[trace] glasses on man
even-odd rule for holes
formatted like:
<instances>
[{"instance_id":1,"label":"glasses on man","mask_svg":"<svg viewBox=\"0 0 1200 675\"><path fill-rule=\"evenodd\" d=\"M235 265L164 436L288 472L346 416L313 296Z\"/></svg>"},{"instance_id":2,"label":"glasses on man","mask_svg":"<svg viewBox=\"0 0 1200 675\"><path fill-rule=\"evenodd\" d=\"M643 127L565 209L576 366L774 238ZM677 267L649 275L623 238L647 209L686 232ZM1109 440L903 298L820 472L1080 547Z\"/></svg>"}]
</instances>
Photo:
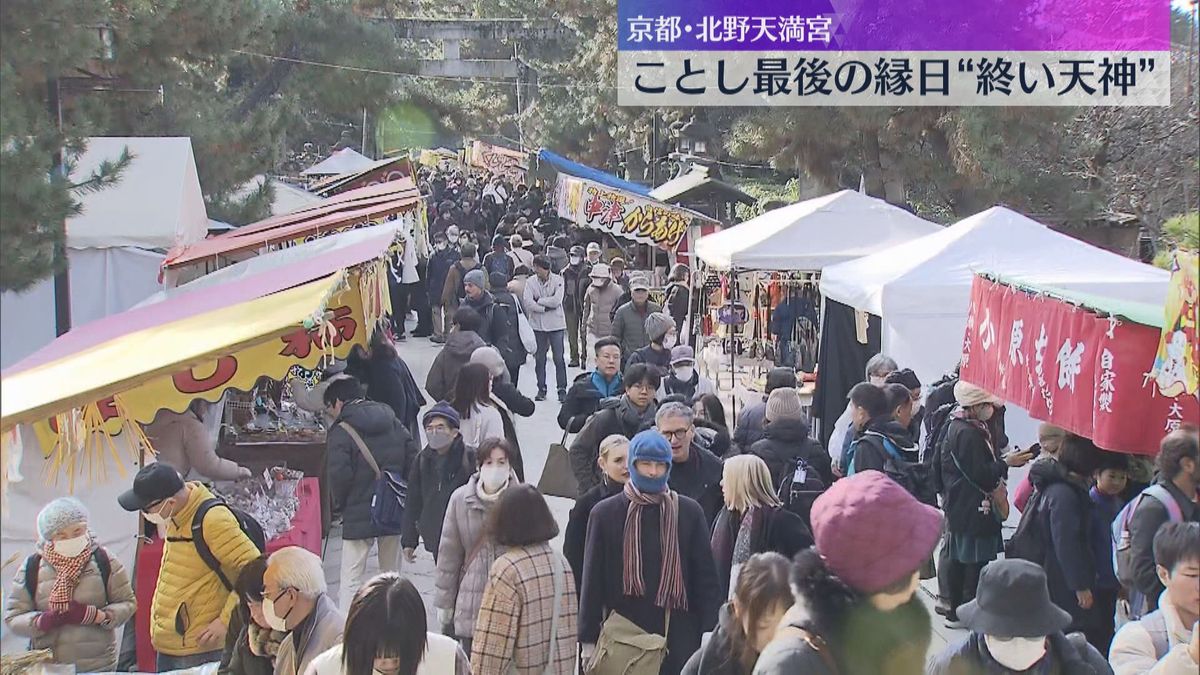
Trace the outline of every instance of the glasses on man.
<instances>
[{"instance_id":1,"label":"glasses on man","mask_svg":"<svg viewBox=\"0 0 1200 675\"><path fill-rule=\"evenodd\" d=\"M684 428L679 430L669 431L660 431L660 434L669 440L683 440L689 432L691 428Z\"/></svg>"}]
</instances>

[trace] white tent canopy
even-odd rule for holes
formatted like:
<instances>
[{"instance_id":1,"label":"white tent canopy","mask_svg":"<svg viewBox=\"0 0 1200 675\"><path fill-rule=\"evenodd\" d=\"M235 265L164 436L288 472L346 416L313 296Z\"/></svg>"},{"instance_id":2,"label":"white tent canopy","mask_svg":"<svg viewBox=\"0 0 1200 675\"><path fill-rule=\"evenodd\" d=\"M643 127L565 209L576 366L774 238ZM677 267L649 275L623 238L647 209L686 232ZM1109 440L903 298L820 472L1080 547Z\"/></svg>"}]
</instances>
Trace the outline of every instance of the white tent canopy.
<instances>
[{"instance_id":1,"label":"white tent canopy","mask_svg":"<svg viewBox=\"0 0 1200 675\"><path fill-rule=\"evenodd\" d=\"M67 246L74 249L124 247L165 250L179 244L203 239L207 233L207 216L196 168L190 139L185 137L95 137L88 139L85 151L77 160L71 178L76 181L84 180L104 161L116 161L127 147L133 159L116 184L109 188L79 197L83 209L81 214L67 220Z\"/></svg>"},{"instance_id":2,"label":"white tent canopy","mask_svg":"<svg viewBox=\"0 0 1200 675\"><path fill-rule=\"evenodd\" d=\"M828 266L856 259L944 229L885 201L851 190L839 192L772 210L753 219L699 239L696 244L696 254L709 266L719 269L818 271Z\"/></svg>"},{"instance_id":3,"label":"white tent canopy","mask_svg":"<svg viewBox=\"0 0 1200 675\"><path fill-rule=\"evenodd\" d=\"M961 353L973 275L979 272L995 273L1013 281L1086 292L1114 298L1161 305L1165 302L1169 273L1087 244L1003 207L995 207L960 221L944 230L873 255L824 269L820 285L823 296L882 317L882 347L899 363L914 370L923 382L930 382L954 367Z\"/></svg>"},{"instance_id":4,"label":"white tent canopy","mask_svg":"<svg viewBox=\"0 0 1200 675\"><path fill-rule=\"evenodd\" d=\"M351 148L344 148L335 152L329 157L303 171L300 175L311 176L327 176L347 174L365 170L373 165L374 161Z\"/></svg>"}]
</instances>

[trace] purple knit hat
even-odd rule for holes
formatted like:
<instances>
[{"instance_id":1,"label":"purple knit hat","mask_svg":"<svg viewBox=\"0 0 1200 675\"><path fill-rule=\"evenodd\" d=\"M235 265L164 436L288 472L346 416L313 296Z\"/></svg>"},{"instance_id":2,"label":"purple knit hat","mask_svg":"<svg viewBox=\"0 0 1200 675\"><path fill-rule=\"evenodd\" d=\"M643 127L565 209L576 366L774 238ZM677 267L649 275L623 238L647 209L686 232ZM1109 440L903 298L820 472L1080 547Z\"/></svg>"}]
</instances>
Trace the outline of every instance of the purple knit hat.
<instances>
[{"instance_id":1,"label":"purple knit hat","mask_svg":"<svg viewBox=\"0 0 1200 675\"><path fill-rule=\"evenodd\" d=\"M829 569L851 587L865 594L876 593L912 574L931 554L941 534L942 518L940 511L917 500L902 487L881 472L869 470L835 482L832 487L816 499L811 512L811 521L817 550Z\"/></svg>"}]
</instances>

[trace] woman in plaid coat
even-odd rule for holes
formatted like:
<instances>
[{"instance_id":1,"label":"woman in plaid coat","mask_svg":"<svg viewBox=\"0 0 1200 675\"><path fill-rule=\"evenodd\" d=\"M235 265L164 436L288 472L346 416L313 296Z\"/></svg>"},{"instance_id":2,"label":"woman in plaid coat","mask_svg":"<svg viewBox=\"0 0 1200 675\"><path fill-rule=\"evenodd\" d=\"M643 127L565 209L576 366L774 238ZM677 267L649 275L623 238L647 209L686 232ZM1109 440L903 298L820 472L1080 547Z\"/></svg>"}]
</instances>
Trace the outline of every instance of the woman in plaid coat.
<instances>
[{"instance_id":1,"label":"woman in plaid coat","mask_svg":"<svg viewBox=\"0 0 1200 675\"><path fill-rule=\"evenodd\" d=\"M574 671L578 608L573 576L568 561L548 543L558 534L558 527L541 493L532 485L522 484L507 488L492 512L490 527L497 545L508 548L491 566L474 631L471 658L471 671L476 675L514 672L524 675L571 675Z\"/></svg>"}]
</instances>

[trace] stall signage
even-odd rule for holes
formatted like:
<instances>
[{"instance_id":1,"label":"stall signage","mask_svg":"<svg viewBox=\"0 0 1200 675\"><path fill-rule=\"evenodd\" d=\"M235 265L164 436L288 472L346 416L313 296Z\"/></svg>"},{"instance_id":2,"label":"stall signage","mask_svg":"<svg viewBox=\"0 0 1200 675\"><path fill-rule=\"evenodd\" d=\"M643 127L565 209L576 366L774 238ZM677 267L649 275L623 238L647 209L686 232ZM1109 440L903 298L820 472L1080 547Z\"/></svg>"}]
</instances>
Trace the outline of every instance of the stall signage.
<instances>
[{"instance_id":1,"label":"stall signage","mask_svg":"<svg viewBox=\"0 0 1200 675\"><path fill-rule=\"evenodd\" d=\"M962 356L962 378L1028 410L1032 416L1093 440L1101 449L1147 455L1156 454L1161 437L1187 421L1195 422L1200 414L1194 395L1165 396L1160 392L1148 370L1159 344L1159 330L1116 317L1106 317L1050 296L1028 292L976 276L974 281Z\"/></svg>"},{"instance_id":2,"label":"stall signage","mask_svg":"<svg viewBox=\"0 0 1200 675\"><path fill-rule=\"evenodd\" d=\"M122 399L134 421L146 424L151 422L162 408L182 413L194 398L216 403L229 388L249 392L262 375L281 380L290 373L317 369L324 354L331 353L337 358L345 360L354 344L365 344L368 338L364 325L362 308L358 291L350 290L338 295L329 305L327 327L313 328L301 327L277 337L170 375L156 378L123 393ZM122 425L113 396L97 401L105 432L114 437L122 431ZM43 451L48 453L56 444L58 432L55 417L33 425Z\"/></svg>"},{"instance_id":3,"label":"stall signage","mask_svg":"<svg viewBox=\"0 0 1200 675\"><path fill-rule=\"evenodd\" d=\"M603 231L616 236L673 251L683 239L689 227L697 218L695 213L592 181L561 173L557 179L555 202L558 215L581 226Z\"/></svg>"}]
</instances>

